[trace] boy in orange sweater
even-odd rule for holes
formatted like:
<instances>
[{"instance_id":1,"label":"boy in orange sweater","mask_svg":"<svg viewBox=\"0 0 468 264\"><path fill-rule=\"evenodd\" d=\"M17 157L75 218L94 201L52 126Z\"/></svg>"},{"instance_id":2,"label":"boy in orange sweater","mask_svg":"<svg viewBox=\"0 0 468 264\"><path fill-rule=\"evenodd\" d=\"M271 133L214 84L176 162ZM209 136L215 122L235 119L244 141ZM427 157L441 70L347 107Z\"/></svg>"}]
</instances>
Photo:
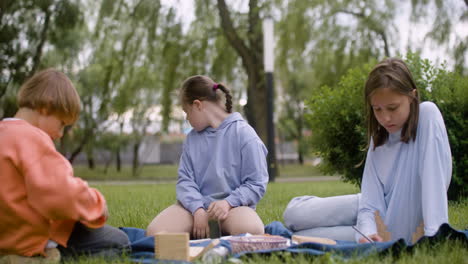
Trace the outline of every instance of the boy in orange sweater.
<instances>
[{"instance_id":1,"label":"boy in orange sweater","mask_svg":"<svg viewBox=\"0 0 468 264\"><path fill-rule=\"evenodd\" d=\"M48 69L36 74L21 87L17 97L19 109L14 118L6 118L0 122L0 213L0 255L46 256L46 249L57 247L63 257L74 256L82 254L112 256L118 254L129 246L129 240L125 233L118 229L105 224L107 217L107 209L104 197L98 190L89 187L85 181L73 176L72 166L55 148L53 141L62 137L64 126L72 124L77 120L80 110L80 101L79 96L70 80L62 73L52 69Z\"/></svg>"}]
</instances>

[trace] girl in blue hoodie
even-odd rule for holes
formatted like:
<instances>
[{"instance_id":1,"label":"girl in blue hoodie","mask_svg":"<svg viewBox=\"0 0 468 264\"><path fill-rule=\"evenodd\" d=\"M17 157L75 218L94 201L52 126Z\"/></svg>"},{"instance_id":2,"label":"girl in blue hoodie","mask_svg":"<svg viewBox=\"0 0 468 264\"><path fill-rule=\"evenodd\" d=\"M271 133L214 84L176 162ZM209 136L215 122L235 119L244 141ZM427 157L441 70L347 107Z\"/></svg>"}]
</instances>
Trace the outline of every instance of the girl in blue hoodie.
<instances>
[{"instance_id":1,"label":"girl in blue hoodie","mask_svg":"<svg viewBox=\"0 0 468 264\"><path fill-rule=\"evenodd\" d=\"M268 180L268 176L266 159L267 151L263 143L254 130L242 117L238 112L232 113L232 97L228 88L222 84L216 83L208 77L197 75L186 79L182 86L180 96L183 108L188 120L193 128L185 140L178 170L178 181L176 185L177 203L167 208L154 218L147 228L147 235L153 235L160 232L189 232L192 238L207 238L210 233L208 221L213 220L218 221L223 235L232 235L244 233L263 234L265 226L255 210L256 205L265 193Z\"/></svg>"}]
</instances>

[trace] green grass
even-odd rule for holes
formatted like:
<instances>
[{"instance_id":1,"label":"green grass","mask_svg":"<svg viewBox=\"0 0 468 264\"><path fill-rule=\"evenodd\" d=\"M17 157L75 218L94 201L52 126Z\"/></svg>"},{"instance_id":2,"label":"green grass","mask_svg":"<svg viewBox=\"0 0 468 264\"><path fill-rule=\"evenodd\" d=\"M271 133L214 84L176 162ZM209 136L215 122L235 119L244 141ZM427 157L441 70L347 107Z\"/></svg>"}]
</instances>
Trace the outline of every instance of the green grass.
<instances>
[{"instance_id":1,"label":"green grass","mask_svg":"<svg viewBox=\"0 0 468 264\"><path fill-rule=\"evenodd\" d=\"M129 226L141 228L145 228L156 214L175 202L175 184L148 184L143 185L100 185L96 187L104 194L108 203L110 213L109 224L117 226ZM282 220L282 214L287 204L293 197L308 194L313 194L319 196L327 196L356 193L359 189L349 184L336 181L334 182L292 183L275 183L269 184L266 194L257 207L257 211L265 223L277 220Z\"/></svg>"},{"instance_id":2,"label":"green grass","mask_svg":"<svg viewBox=\"0 0 468 264\"><path fill-rule=\"evenodd\" d=\"M104 194L108 203L110 213L109 224L119 226L145 228L149 223L159 212L175 202L175 184L138 184L136 185L98 185L94 186ZM279 256L267 257L257 257L242 260L246 263L373 263L468 263L468 249L459 243L440 243L437 247L425 246L419 248L412 254L404 254L398 258L390 256L371 256L364 258L354 258L346 261L328 254L324 256L311 258L303 256L293 256L288 253ZM289 183L275 183L269 184L267 192L265 196L258 205L257 211L265 224L274 221L282 221L282 214L288 202L295 196L311 194L319 196L341 195L355 193L359 190L353 185L336 181L327 182ZM468 199L458 202L449 204L449 216L451 225L458 229L468 229ZM102 263L103 259L81 258L77 263ZM129 263L127 260L121 263Z\"/></svg>"},{"instance_id":3,"label":"green grass","mask_svg":"<svg viewBox=\"0 0 468 264\"><path fill-rule=\"evenodd\" d=\"M280 165L278 166L279 170L279 177L283 178L294 177L307 177L320 176L324 176L324 174L320 171L319 170L317 166L308 165L292 164L289 164L285 165Z\"/></svg>"},{"instance_id":4,"label":"green grass","mask_svg":"<svg viewBox=\"0 0 468 264\"><path fill-rule=\"evenodd\" d=\"M177 165L153 165L143 166L141 169L141 174L137 177L132 177L132 168L129 166L123 166L120 172L116 170L115 166L110 166L106 173L104 166L98 166L92 170L86 166L82 165L74 165L74 171L75 175L81 178L88 180L154 180L158 181L177 180Z\"/></svg>"},{"instance_id":5,"label":"green grass","mask_svg":"<svg viewBox=\"0 0 468 264\"><path fill-rule=\"evenodd\" d=\"M132 177L131 166L123 166L120 172L116 170L115 166L110 166L106 173L104 166L98 166L92 170L83 165L74 165L74 171L75 175L87 180L153 180L160 181L177 180L177 165L146 165L141 168L141 174L137 177ZM279 174L281 178L304 177L323 176L323 173L320 172L318 168L311 165L288 164L279 166Z\"/></svg>"}]
</instances>

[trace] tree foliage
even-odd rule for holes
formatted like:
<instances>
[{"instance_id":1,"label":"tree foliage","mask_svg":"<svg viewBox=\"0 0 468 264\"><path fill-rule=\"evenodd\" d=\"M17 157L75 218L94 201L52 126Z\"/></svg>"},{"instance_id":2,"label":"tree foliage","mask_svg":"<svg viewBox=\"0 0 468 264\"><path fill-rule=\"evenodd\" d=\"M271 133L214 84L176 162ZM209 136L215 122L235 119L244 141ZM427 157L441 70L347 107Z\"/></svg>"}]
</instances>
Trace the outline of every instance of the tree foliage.
<instances>
[{"instance_id":1,"label":"tree foliage","mask_svg":"<svg viewBox=\"0 0 468 264\"><path fill-rule=\"evenodd\" d=\"M324 85L332 86L337 85L340 76L344 75L349 68L369 62L375 57L388 56L394 52L393 46L396 33L393 23L395 13L394 3L390 1L381 2L369 1L364 5L359 1L318 1L312 2L296 0L296 1L280 2L282 12L277 26L278 44L278 55L276 60L278 67L277 75L283 89L282 106L283 111L279 114L279 132L289 138L297 140L299 159L301 164L306 151L303 147L307 144L302 140L303 128L304 101L320 87Z\"/></svg>"},{"instance_id":2,"label":"tree foliage","mask_svg":"<svg viewBox=\"0 0 468 264\"><path fill-rule=\"evenodd\" d=\"M59 57L65 66L76 58L77 52L81 43L78 32L82 30L84 23L82 13L82 8L79 1L71 0L43 0L39 1L27 0L20 1L12 0L5 0L0 3L0 99L1 104L0 117L12 115L17 111L15 97L19 86L38 69L49 66ZM63 66L64 71L68 69ZM44 62L44 57L48 58Z\"/></svg>"},{"instance_id":3,"label":"tree foliage","mask_svg":"<svg viewBox=\"0 0 468 264\"><path fill-rule=\"evenodd\" d=\"M367 77L374 63L369 63L358 66L349 70L340 80L338 84L332 87L328 86L321 86L314 95L310 97L307 103L310 113L306 114L307 126L312 130L311 143L313 149L323 160L320 168L324 173L332 175L337 174L341 175L344 180L355 184L360 185L363 170L363 166L358 166L365 158L366 139L365 108L363 96L363 88Z\"/></svg>"}]
</instances>

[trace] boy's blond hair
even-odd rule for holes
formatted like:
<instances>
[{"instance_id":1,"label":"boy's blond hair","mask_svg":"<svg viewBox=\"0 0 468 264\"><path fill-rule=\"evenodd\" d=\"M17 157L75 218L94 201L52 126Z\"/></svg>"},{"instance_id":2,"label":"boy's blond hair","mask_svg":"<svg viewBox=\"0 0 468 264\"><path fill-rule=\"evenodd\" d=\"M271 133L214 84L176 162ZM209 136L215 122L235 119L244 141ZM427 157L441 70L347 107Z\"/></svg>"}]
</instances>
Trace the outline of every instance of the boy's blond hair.
<instances>
[{"instance_id":1,"label":"boy's blond hair","mask_svg":"<svg viewBox=\"0 0 468 264\"><path fill-rule=\"evenodd\" d=\"M46 69L35 74L21 86L17 96L17 100L18 106L40 111L45 111L47 115L54 115L58 117L68 125L73 123L77 120L81 109L79 96L74 86L69 78L63 73L54 69Z\"/></svg>"}]
</instances>

